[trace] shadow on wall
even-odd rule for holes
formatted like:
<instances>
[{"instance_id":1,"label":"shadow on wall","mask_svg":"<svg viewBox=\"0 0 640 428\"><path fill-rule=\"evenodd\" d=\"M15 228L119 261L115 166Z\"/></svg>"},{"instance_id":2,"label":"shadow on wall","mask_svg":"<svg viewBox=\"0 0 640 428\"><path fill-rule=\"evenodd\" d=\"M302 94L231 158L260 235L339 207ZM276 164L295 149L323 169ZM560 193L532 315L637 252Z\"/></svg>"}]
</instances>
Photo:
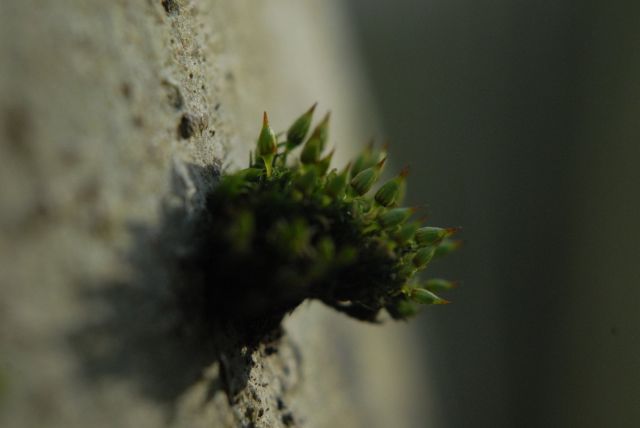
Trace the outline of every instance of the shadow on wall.
<instances>
[{"instance_id":1,"label":"shadow on wall","mask_svg":"<svg viewBox=\"0 0 640 428\"><path fill-rule=\"evenodd\" d=\"M188 197L182 196L181 208L165 207L159 228L137 225L131 227L134 244L125 259L134 272L131 281L110 283L99 285L87 284L80 298L93 314L94 319L69 334L68 340L79 362L82 376L90 383L108 379L126 380L131 383L145 396L166 406L169 418L173 417L178 397L203 377L206 369L220 361L220 375L208 379L206 402L219 392L225 392L230 402L246 386L253 363L251 356L252 349L231 339L233 333L211 332L208 338L203 338L185 323L183 310L175 294L175 284L184 278L179 261L189 250L188 241L194 220L186 209ZM188 168L190 177L218 177L218 168L203 168L191 164ZM187 195L189 190L178 172L174 169L172 182L174 195Z\"/></svg>"}]
</instances>

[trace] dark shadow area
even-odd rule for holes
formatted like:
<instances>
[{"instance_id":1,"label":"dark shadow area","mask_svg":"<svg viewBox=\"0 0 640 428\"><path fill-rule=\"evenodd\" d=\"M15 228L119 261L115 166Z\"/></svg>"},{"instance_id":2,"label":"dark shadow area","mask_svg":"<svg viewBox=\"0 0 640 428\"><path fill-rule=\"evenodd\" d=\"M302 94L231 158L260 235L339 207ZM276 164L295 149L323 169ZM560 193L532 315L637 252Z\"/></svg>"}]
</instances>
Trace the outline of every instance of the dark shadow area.
<instances>
[{"instance_id":1,"label":"dark shadow area","mask_svg":"<svg viewBox=\"0 0 640 428\"><path fill-rule=\"evenodd\" d=\"M90 383L109 379L124 380L135 384L142 394L167 406L170 419L173 415L175 400L204 375L204 371L214 363L220 363L220 376L210 381L207 394L210 399L220 390L226 392L230 402L246 386L253 363L251 353L257 343L241 342L233 326L222 326L205 331L190 323L189 308L184 307L179 288L184 281L190 281L190 273L184 271L184 259L189 257L194 230L193 226L198 222L198 194L193 198L193 187L208 189L220 173L216 167L204 168L189 164L185 170L174 169L172 180L174 203L165 204L161 221L158 227L139 225L130 226L134 244L124 258L132 271L131 280L102 284L87 283L79 297L86 306L91 320L69 334L68 340L80 363L81 375ZM271 338L274 347L278 334Z\"/></svg>"}]
</instances>

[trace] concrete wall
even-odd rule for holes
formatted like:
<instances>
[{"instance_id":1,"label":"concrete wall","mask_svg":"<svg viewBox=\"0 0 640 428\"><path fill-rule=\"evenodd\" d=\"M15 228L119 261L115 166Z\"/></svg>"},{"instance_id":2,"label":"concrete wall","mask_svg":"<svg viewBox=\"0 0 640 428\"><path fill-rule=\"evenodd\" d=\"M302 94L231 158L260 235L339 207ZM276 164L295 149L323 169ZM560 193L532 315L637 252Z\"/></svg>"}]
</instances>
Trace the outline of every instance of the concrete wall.
<instances>
[{"instance_id":1,"label":"concrete wall","mask_svg":"<svg viewBox=\"0 0 640 428\"><path fill-rule=\"evenodd\" d=\"M244 164L257 133L262 110L269 110L273 124L282 128L313 101L334 112L332 139L342 160L375 131L375 120L342 11L336 2L184 0L146 1L66 1L7 0L0 3L0 427L296 426L407 426L411 398L426 393L411 386L414 358L404 351L410 342L402 325L382 327L364 326L316 305L299 308L287 322L288 333L276 355L264 350L209 361L201 348L186 348L172 335L169 284L173 277L162 257L167 255L166 236L200 207L202 194L213 182L213 171ZM223 392L222 382L232 386L237 376L246 376L249 384L230 401ZM240 357L255 361L247 373L236 373L235 359ZM182 218L168 218L167 212L182 211Z\"/></svg>"}]
</instances>

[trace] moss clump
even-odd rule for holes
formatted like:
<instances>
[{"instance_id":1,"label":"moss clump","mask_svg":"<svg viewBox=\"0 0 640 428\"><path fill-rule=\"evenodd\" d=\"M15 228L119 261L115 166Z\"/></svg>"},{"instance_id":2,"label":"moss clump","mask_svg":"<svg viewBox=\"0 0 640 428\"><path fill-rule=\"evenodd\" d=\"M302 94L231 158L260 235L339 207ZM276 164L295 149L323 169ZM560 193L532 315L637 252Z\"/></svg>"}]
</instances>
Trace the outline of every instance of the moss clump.
<instances>
[{"instance_id":1,"label":"moss clump","mask_svg":"<svg viewBox=\"0 0 640 428\"><path fill-rule=\"evenodd\" d=\"M278 325L284 315L307 299L317 299L332 307L357 319L374 322L383 308L395 319L404 319L416 313L419 305L449 303L434 293L452 288L454 283L439 279L420 281L415 274L427 267L431 260L453 251L460 243L448 239L456 230L449 228L426 227L411 219L415 209L399 206L405 190L406 169L373 192L386 160L385 152L369 146L351 163L340 170L329 168L333 152L323 155L328 137L329 114L322 120L308 137L315 105L295 121L279 142L270 127L265 114L255 153L248 168L223 176L218 186L208 195L206 209L197 227L196 249L188 264L192 279L181 288L189 311L208 325L230 322L265 331ZM299 150L299 155L294 159L293 152Z\"/></svg>"}]
</instances>

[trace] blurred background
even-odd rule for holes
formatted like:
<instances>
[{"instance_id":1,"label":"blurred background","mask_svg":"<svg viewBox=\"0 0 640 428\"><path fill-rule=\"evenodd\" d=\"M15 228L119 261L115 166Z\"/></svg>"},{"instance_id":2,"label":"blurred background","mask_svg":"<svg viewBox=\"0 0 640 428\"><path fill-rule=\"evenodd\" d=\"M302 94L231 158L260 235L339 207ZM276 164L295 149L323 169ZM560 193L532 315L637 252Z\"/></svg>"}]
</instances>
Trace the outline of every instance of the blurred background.
<instances>
[{"instance_id":1,"label":"blurred background","mask_svg":"<svg viewBox=\"0 0 640 428\"><path fill-rule=\"evenodd\" d=\"M462 280L462 286L448 295L455 305L426 310L414 327L423 344L425 360L430 362L424 381L432 383L436 396L436 418L443 427L571 426L588 427L640 427L640 270L638 266L640 155L640 2L473 0L352 0L348 5L368 76L396 166L411 165L409 202L419 204L427 200L431 224L462 227L467 246L458 253L432 266L431 274Z\"/></svg>"}]
</instances>

